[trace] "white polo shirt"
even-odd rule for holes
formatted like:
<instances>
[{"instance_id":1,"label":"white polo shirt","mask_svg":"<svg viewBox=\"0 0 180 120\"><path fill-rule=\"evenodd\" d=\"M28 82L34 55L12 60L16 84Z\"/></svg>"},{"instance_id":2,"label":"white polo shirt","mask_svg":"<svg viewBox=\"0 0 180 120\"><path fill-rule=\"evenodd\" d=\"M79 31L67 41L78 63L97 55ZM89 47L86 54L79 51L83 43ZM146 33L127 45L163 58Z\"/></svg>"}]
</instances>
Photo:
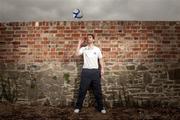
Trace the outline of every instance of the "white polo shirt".
<instances>
[{"instance_id":1,"label":"white polo shirt","mask_svg":"<svg viewBox=\"0 0 180 120\"><path fill-rule=\"evenodd\" d=\"M98 69L98 59L102 58L102 54L100 49L98 47L94 46L91 48L90 48L87 46L83 47L81 47L79 51L79 54L82 55L83 54L84 61L83 68L92 69Z\"/></svg>"}]
</instances>

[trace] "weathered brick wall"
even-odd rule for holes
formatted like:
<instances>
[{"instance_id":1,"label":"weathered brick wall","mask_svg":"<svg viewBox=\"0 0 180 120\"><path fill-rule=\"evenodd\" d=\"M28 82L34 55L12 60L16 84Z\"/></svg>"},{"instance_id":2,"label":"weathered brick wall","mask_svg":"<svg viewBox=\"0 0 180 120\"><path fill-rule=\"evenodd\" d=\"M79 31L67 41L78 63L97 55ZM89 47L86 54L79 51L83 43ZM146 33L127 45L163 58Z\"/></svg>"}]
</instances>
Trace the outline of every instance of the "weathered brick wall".
<instances>
[{"instance_id":1,"label":"weathered brick wall","mask_svg":"<svg viewBox=\"0 0 180 120\"><path fill-rule=\"evenodd\" d=\"M180 106L180 25L179 21L150 22L142 21L74 21L60 21L56 22L14 22L0 23L0 90L0 100L8 99L12 101L23 102L31 102L56 105L68 105L72 104L76 101L79 81L79 76L82 64L82 58L73 57L75 52L79 37L85 37L87 33L93 33L96 37L96 45L101 48L104 56L105 66L105 74L102 83L103 94L105 103L110 106L127 105L151 105L174 106ZM85 105L91 105L94 100L90 91L85 98Z\"/></svg>"}]
</instances>

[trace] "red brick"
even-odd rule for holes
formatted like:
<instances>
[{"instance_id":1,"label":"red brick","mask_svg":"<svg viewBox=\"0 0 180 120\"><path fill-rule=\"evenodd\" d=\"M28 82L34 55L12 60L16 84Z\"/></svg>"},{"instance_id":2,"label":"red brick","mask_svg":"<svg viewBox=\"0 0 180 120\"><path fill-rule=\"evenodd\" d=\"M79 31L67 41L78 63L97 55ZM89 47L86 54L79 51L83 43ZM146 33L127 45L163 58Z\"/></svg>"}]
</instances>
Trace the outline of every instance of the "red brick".
<instances>
[{"instance_id":1,"label":"red brick","mask_svg":"<svg viewBox=\"0 0 180 120\"><path fill-rule=\"evenodd\" d=\"M12 43L12 44L17 45L21 44L20 43L19 41L15 41L13 42Z\"/></svg>"},{"instance_id":2,"label":"red brick","mask_svg":"<svg viewBox=\"0 0 180 120\"><path fill-rule=\"evenodd\" d=\"M42 48L42 45L34 45L34 48Z\"/></svg>"},{"instance_id":3,"label":"red brick","mask_svg":"<svg viewBox=\"0 0 180 120\"><path fill-rule=\"evenodd\" d=\"M140 48L132 48L133 51L140 51L142 49Z\"/></svg>"},{"instance_id":4,"label":"red brick","mask_svg":"<svg viewBox=\"0 0 180 120\"><path fill-rule=\"evenodd\" d=\"M79 26L71 26L71 29L79 29L81 27Z\"/></svg>"},{"instance_id":5,"label":"red brick","mask_svg":"<svg viewBox=\"0 0 180 120\"><path fill-rule=\"evenodd\" d=\"M151 30L155 29L155 26L147 26L146 28L149 30Z\"/></svg>"},{"instance_id":6,"label":"red brick","mask_svg":"<svg viewBox=\"0 0 180 120\"><path fill-rule=\"evenodd\" d=\"M62 34L58 33L57 35L56 33L56 37L64 37L66 35Z\"/></svg>"},{"instance_id":7,"label":"red brick","mask_svg":"<svg viewBox=\"0 0 180 120\"><path fill-rule=\"evenodd\" d=\"M102 30L94 30L94 33L102 33L104 31Z\"/></svg>"},{"instance_id":8,"label":"red brick","mask_svg":"<svg viewBox=\"0 0 180 120\"><path fill-rule=\"evenodd\" d=\"M27 41L27 44L35 44L35 41Z\"/></svg>"},{"instance_id":9,"label":"red brick","mask_svg":"<svg viewBox=\"0 0 180 120\"><path fill-rule=\"evenodd\" d=\"M39 62L40 63L44 61L41 59L35 59L34 63L35 62Z\"/></svg>"},{"instance_id":10,"label":"red brick","mask_svg":"<svg viewBox=\"0 0 180 120\"><path fill-rule=\"evenodd\" d=\"M0 31L5 31L6 29L6 27L0 27Z\"/></svg>"},{"instance_id":11,"label":"red brick","mask_svg":"<svg viewBox=\"0 0 180 120\"><path fill-rule=\"evenodd\" d=\"M140 36L140 33L132 33L132 36Z\"/></svg>"},{"instance_id":12,"label":"red brick","mask_svg":"<svg viewBox=\"0 0 180 120\"><path fill-rule=\"evenodd\" d=\"M102 51L110 51L112 49L108 48L102 48Z\"/></svg>"},{"instance_id":13,"label":"red brick","mask_svg":"<svg viewBox=\"0 0 180 120\"><path fill-rule=\"evenodd\" d=\"M164 41L163 39L162 43L166 44L170 44L170 41Z\"/></svg>"},{"instance_id":14,"label":"red brick","mask_svg":"<svg viewBox=\"0 0 180 120\"><path fill-rule=\"evenodd\" d=\"M73 34L70 36L75 37L80 37L80 34Z\"/></svg>"},{"instance_id":15,"label":"red brick","mask_svg":"<svg viewBox=\"0 0 180 120\"><path fill-rule=\"evenodd\" d=\"M44 27L39 27L43 30L48 30L50 28L46 26L42 26Z\"/></svg>"},{"instance_id":16,"label":"red brick","mask_svg":"<svg viewBox=\"0 0 180 120\"><path fill-rule=\"evenodd\" d=\"M176 30L180 30L180 26L176 26L175 28Z\"/></svg>"},{"instance_id":17,"label":"red brick","mask_svg":"<svg viewBox=\"0 0 180 120\"><path fill-rule=\"evenodd\" d=\"M70 30L65 29L64 32L65 33L73 33L73 30L68 29Z\"/></svg>"},{"instance_id":18,"label":"red brick","mask_svg":"<svg viewBox=\"0 0 180 120\"><path fill-rule=\"evenodd\" d=\"M154 33L162 33L162 30L154 30Z\"/></svg>"},{"instance_id":19,"label":"red brick","mask_svg":"<svg viewBox=\"0 0 180 120\"><path fill-rule=\"evenodd\" d=\"M45 41L41 41L41 44L50 44L50 41L44 40ZM34 44L35 44L35 43L34 42Z\"/></svg>"},{"instance_id":20,"label":"red brick","mask_svg":"<svg viewBox=\"0 0 180 120\"><path fill-rule=\"evenodd\" d=\"M14 34L14 31L1 31L2 34Z\"/></svg>"},{"instance_id":21,"label":"red brick","mask_svg":"<svg viewBox=\"0 0 180 120\"><path fill-rule=\"evenodd\" d=\"M21 30L21 27L14 26L16 27L13 27L13 30L17 31L15 30Z\"/></svg>"},{"instance_id":22,"label":"red brick","mask_svg":"<svg viewBox=\"0 0 180 120\"><path fill-rule=\"evenodd\" d=\"M13 59L6 59L5 62L8 63L14 63L16 61Z\"/></svg>"},{"instance_id":23,"label":"red brick","mask_svg":"<svg viewBox=\"0 0 180 120\"><path fill-rule=\"evenodd\" d=\"M27 34L29 32L27 31L15 31L15 34Z\"/></svg>"}]
</instances>

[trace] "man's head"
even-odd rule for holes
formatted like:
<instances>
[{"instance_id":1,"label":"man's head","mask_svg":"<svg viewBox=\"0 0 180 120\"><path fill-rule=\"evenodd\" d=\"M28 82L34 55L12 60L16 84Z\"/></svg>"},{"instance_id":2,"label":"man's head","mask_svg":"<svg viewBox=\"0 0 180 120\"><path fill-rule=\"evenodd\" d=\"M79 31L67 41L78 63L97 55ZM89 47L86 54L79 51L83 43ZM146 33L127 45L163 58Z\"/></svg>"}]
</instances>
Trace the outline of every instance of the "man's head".
<instances>
[{"instance_id":1,"label":"man's head","mask_svg":"<svg viewBox=\"0 0 180 120\"><path fill-rule=\"evenodd\" d=\"M92 44L95 40L93 39L95 38L93 34L88 34L87 36L87 40L88 44Z\"/></svg>"}]
</instances>

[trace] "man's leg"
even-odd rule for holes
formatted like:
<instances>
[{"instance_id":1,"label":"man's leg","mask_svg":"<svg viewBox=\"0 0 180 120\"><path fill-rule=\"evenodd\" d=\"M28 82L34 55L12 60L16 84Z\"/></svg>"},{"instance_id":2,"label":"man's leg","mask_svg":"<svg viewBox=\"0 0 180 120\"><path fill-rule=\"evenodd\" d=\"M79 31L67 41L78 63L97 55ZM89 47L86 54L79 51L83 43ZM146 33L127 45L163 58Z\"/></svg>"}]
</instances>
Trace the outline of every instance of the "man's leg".
<instances>
[{"instance_id":1,"label":"man's leg","mask_svg":"<svg viewBox=\"0 0 180 120\"><path fill-rule=\"evenodd\" d=\"M88 71L84 70L82 70L81 77L80 85L78 98L77 101L75 108L77 109L81 109L83 104L84 99L87 92L87 90L89 86L91 81L88 77L89 77L88 74L89 74Z\"/></svg>"},{"instance_id":2,"label":"man's leg","mask_svg":"<svg viewBox=\"0 0 180 120\"><path fill-rule=\"evenodd\" d=\"M99 70L98 72L97 70L94 74L93 80L92 83L93 92L96 100L97 105L99 105L97 107L99 108L97 108L100 112L103 108L102 95L101 85L100 76Z\"/></svg>"}]
</instances>

